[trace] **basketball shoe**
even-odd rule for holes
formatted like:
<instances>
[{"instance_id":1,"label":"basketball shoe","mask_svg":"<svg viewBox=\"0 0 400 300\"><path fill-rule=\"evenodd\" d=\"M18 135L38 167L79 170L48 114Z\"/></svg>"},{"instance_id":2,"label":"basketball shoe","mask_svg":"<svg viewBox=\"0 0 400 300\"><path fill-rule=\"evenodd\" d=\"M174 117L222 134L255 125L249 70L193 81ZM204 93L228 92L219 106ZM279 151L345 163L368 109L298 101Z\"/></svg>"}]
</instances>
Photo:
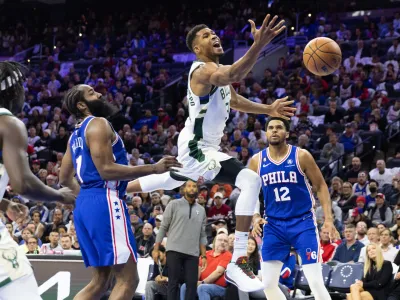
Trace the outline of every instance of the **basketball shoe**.
<instances>
[{"instance_id":1,"label":"basketball shoe","mask_svg":"<svg viewBox=\"0 0 400 300\"><path fill-rule=\"evenodd\" d=\"M264 287L261 281L256 277L248 264L248 256L242 256L237 259L236 262L232 262L228 264L225 274L226 281L238 287L238 289L244 292L253 292L259 290L263 290Z\"/></svg>"}]
</instances>

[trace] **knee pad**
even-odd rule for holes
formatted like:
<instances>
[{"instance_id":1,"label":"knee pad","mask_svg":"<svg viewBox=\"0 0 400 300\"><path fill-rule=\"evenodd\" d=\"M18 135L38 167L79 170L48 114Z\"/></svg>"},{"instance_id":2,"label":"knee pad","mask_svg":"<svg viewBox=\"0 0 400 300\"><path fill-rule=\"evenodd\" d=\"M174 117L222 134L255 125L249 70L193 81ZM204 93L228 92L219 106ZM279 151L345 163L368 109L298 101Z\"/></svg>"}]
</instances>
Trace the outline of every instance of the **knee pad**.
<instances>
[{"instance_id":1,"label":"knee pad","mask_svg":"<svg viewBox=\"0 0 400 300\"><path fill-rule=\"evenodd\" d=\"M261 186L261 179L259 175L253 171L247 168L241 170L237 176L236 178L235 185L243 191L244 190L255 189L258 193Z\"/></svg>"}]
</instances>

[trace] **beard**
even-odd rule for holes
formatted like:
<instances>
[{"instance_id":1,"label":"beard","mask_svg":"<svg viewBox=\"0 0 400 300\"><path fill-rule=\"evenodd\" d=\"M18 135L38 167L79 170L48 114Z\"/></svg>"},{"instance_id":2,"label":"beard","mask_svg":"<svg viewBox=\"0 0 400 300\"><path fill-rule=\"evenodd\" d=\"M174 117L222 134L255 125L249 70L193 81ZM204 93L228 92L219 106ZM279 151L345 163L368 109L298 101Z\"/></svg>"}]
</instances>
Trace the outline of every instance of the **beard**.
<instances>
[{"instance_id":1,"label":"beard","mask_svg":"<svg viewBox=\"0 0 400 300\"><path fill-rule=\"evenodd\" d=\"M185 193L185 197L189 199L193 199L197 198L198 194L197 190L196 192L187 192Z\"/></svg>"},{"instance_id":2,"label":"beard","mask_svg":"<svg viewBox=\"0 0 400 300\"><path fill-rule=\"evenodd\" d=\"M108 118L112 116L118 112L117 108L108 102L104 96L99 99L91 101L84 101L86 104L89 110L92 114L93 116L98 117Z\"/></svg>"},{"instance_id":3,"label":"beard","mask_svg":"<svg viewBox=\"0 0 400 300\"><path fill-rule=\"evenodd\" d=\"M269 145L278 146L276 145L280 145L286 140L278 140L274 141L276 140L272 141L273 140L269 141L268 140Z\"/></svg>"}]
</instances>

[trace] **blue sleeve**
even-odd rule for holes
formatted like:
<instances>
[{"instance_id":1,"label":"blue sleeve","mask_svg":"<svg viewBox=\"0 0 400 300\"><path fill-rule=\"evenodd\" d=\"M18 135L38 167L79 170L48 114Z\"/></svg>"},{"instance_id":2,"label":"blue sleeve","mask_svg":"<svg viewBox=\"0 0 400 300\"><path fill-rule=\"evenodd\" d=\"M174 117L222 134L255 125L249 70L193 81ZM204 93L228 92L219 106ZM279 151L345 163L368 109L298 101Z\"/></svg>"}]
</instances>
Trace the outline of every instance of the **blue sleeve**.
<instances>
[{"instance_id":1,"label":"blue sleeve","mask_svg":"<svg viewBox=\"0 0 400 300\"><path fill-rule=\"evenodd\" d=\"M339 256L340 251L341 253L342 245L344 244L341 244L341 246L340 244L336 250L335 254L332 260L340 261Z\"/></svg>"}]
</instances>

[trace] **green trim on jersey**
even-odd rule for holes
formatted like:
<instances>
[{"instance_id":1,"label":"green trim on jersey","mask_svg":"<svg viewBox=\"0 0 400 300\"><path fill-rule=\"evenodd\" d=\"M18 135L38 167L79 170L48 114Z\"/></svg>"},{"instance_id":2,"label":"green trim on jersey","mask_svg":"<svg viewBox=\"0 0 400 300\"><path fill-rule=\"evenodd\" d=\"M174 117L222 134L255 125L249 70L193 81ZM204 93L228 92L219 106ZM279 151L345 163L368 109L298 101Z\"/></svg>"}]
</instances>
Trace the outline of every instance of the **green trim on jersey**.
<instances>
[{"instance_id":1,"label":"green trim on jersey","mask_svg":"<svg viewBox=\"0 0 400 300\"><path fill-rule=\"evenodd\" d=\"M13 114L8 110L4 108L0 108L0 116L4 115L13 116Z\"/></svg>"},{"instance_id":2,"label":"green trim on jersey","mask_svg":"<svg viewBox=\"0 0 400 300\"><path fill-rule=\"evenodd\" d=\"M10 277L7 277L7 278L0 282L0 288L8 284L12 281Z\"/></svg>"},{"instance_id":3,"label":"green trim on jersey","mask_svg":"<svg viewBox=\"0 0 400 300\"><path fill-rule=\"evenodd\" d=\"M209 96L211 96L217 91L218 87L219 86L213 86L209 94Z\"/></svg>"},{"instance_id":4,"label":"green trim on jersey","mask_svg":"<svg viewBox=\"0 0 400 300\"><path fill-rule=\"evenodd\" d=\"M204 116L207 111L206 107L205 109L200 110L199 115L201 117L197 117L195 120L194 129L194 137L193 139L189 141L188 146L190 151L188 155L194 158L200 162L202 162L205 160L205 156L202 151L198 147L198 141L203 138L203 133L202 129L203 126Z\"/></svg>"}]
</instances>

